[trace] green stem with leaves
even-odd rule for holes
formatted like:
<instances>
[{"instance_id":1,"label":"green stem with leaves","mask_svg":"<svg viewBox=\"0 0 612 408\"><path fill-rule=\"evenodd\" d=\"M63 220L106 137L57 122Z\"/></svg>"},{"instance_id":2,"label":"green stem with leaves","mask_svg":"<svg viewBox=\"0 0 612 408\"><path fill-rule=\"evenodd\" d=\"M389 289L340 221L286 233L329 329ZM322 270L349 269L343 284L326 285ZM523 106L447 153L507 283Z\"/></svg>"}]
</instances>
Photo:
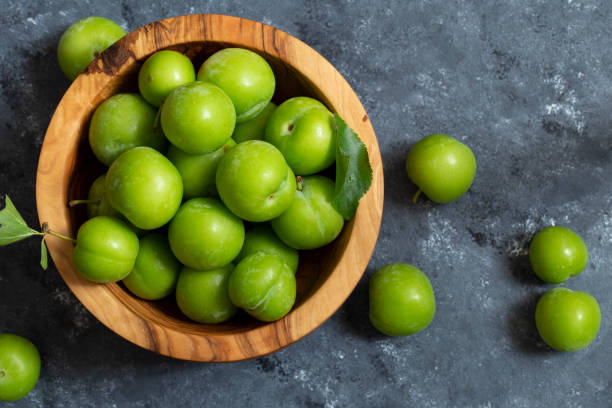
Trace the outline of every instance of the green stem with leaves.
<instances>
[{"instance_id":1,"label":"green stem with leaves","mask_svg":"<svg viewBox=\"0 0 612 408\"><path fill-rule=\"evenodd\" d=\"M5 208L0 211L0 246L4 246L34 236L42 237L41 244L41 256L40 265L46 270L48 266L48 257L46 245L44 240L45 236L49 235L76 243L75 239L56 232L50 229L47 222L43 223L41 232L29 227L10 199L7 194L5 202Z\"/></svg>"}]
</instances>

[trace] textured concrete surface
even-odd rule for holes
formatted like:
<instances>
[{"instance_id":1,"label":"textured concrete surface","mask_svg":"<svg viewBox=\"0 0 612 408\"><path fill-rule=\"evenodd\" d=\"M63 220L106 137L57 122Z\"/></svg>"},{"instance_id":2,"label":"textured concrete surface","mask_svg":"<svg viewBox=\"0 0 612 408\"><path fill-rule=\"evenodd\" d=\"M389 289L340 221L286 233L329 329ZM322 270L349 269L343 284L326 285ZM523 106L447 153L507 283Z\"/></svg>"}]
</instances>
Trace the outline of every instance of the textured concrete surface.
<instances>
[{"instance_id":1,"label":"textured concrete surface","mask_svg":"<svg viewBox=\"0 0 612 408\"><path fill-rule=\"evenodd\" d=\"M383 156L386 182L384 218L375 253L360 285L339 312L310 336L283 351L261 359L227 365L186 363L161 357L133 346L102 326L75 299L53 267L44 273L38 265L39 242L35 240L0 249L0 330L27 335L40 348L44 361L40 381L30 396L6 407L156 407L160 406L313 407L531 407L612 407L612 336L609 318L612 314L612 134L612 3L603 0L415 1L271 2L260 0L233 2L146 1L116 2L49 0L1 1L0 28L0 192L10 194L29 222L36 224L34 192L36 162L46 126L69 82L62 76L55 59L55 48L62 31L75 20L92 14L109 17L129 30L159 18L197 12L223 13L251 18L276 26L304 40L332 62L350 82L364 103L377 133ZM534 232L551 223L569 226L583 236L592 256L585 273L566 282L567 287L589 291L599 300L604 319L596 341L585 351L569 354L552 352L539 339L532 320L536 298L549 288L530 274L525 250ZM408 338L386 338L374 332L367 319L367 279L377 268L397 260L418 265L432 280L439 308L428 330ZM471 145L478 159L478 173L471 191L455 203L441 206L425 201L410 205L415 188L406 178L402 163L411 144L432 132L446 132Z\"/></svg>"}]
</instances>

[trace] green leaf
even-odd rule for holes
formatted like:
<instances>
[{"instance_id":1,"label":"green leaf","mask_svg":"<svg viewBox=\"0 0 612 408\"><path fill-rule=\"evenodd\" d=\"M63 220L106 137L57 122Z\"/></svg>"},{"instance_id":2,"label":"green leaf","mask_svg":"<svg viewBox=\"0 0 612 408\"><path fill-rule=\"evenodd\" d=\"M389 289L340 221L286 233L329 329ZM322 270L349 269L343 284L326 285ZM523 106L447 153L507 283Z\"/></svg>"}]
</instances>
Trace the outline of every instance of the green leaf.
<instances>
[{"instance_id":1,"label":"green leaf","mask_svg":"<svg viewBox=\"0 0 612 408\"><path fill-rule=\"evenodd\" d=\"M4 246L13 243L35 235L41 235L39 232L30 228L21 216L7 194L6 199L5 208L0 211L0 246Z\"/></svg>"},{"instance_id":2,"label":"green leaf","mask_svg":"<svg viewBox=\"0 0 612 408\"><path fill-rule=\"evenodd\" d=\"M357 209L361 197L367 192L371 185L372 181L372 169L369 160L367 148L357 135L346 123L340 116L334 113L334 118L337 134L336 169L336 177L334 197L332 203L338 212L347 220L353 217Z\"/></svg>"},{"instance_id":3,"label":"green leaf","mask_svg":"<svg viewBox=\"0 0 612 408\"><path fill-rule=\"evenodd\" d=\"M48 259L47 248L45 243L44 236L41 241L41 258L40 263L41 267L45 270L47 270L48 266Z\"/></svg>"}]
</instances>

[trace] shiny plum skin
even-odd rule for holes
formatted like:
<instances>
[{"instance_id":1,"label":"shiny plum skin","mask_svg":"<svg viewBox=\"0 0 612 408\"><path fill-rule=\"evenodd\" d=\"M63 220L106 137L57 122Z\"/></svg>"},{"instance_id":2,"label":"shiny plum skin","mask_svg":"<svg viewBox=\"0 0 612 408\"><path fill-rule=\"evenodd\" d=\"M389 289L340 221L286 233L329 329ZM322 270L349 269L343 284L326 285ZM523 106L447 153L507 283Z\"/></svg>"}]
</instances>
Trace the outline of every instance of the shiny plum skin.
<instances>
[{"instance_id":1,"label":"shiny plum skin","mask_svg":"<svg viewBox=\"0 0 612 408\"><path fill-rule=\"evenodd\" d=\"M391 336L406 336L420 332L430 324L435 314L436 306L433 289L429 280L423 272L411 265L400 263L392 263L381 268L370 278L369 287L370 321L377 330Z\"/></svg>"},{"instance_id":2,"label":"shiny plum skin","mask_svg":"<svg viewBox=\"0 0 612 408\"><path fill-rule=\"evenodd\" d=\"M333 115L323 104L316 100L308 97L294 97L282 103L274 112L269 119L265 131L265 140L275 146L282 152L293 171L296 175L304 176L317 173L327 168L335 162L336 154L336 134Z\"/></svg>"},{"instance_id":3,"label":"shiny plum skin","mask_svg":"<svg viewBox=\"0 0 612 408\"><path fill-rule=\"evenodd\" d=\"M170 93L162 106L160 120L163 131L168 140L175 146L186 153L195 154L203 154L212 152L222 147L228 140L234 131L236 120L236 114L231 99L218 87L210 83L196 81L180 86Z\"/></svg>"},{"instance_id":4,"label":"shiny plum skin","mask_svg":"<svg viewBox=\"0 0 612 408\"><path fill-rule=\"evenodd\" d=\"M232 303L229 296L228 285L230 275L235 267L231 263L221 268L206 270L197 270L186 267L183 268L179 277L176 292L176 301L181 311L190 319L200 323L211 324L221 323L229 319L235 315L238 310Z\"/></svg>"},{"instance_id":5,"label":"shiny plum skin","mask_svg":"<svg viewBox=\"0 0 612 408\"><path fill-rule=\"evenodd\" d=\"M230 276L228 289L231 300L234 305L243 309L252 316L259 320L267 322L278 320L283 317L291 310L296 298L296 281L294 273L282 259L271 253L257 252L246 257L238 264Z\"/></svg>"},{"instance_id":6,"label":"shiny plum skin","mask_svg":"<svg viewBox=\"0 0 612 408\"><path fill-rule=\"evenodd\" d=\"M152 232L140 238L138 254L133 268L129 274L122 281L125 286L135 295L143 299L150 300L154 300L161 299L169 295L174 291L180 270L181 266L179 262L174 256L169 246L167 236L158 232Z\"/></svg>"},{"instance_id":7,"label":"shiny plum skin","mask_svg":"<svg viewBox=\"0 0 612 408\"><path fill-rule=\"evenodd\" d=\"M178 87L187 83L195 81L196 77L194 67L190 59L184 55L176 51L170 50L163 50L155 53L148 58L142 66L139 72L138 79L138 84L140 92L144 98L153 106L159 107L169 94Z\"/></svg>"},{"instance_id":8,"label":"shiny plum skin","mask_svg":"<svg viewBox=\"0 0 612 408\"><path fill-rule=\"evenodd\" d=\"M216 181L217 190L221 199L233 213L245 220L257 222L267 221L277 217L287 209L293 201L296 187L295 176L287 164L281 152L272 145L262 141L252 140L238 144L223 156L217 168Z\"/></svg>"},{"instance_id":9,"label":"shiny plum skin","mask_svg":"<svg viewBox=\"0 0 612 408\"><path fill-rule=\"evenodd\" d=\"M529 250L529 257L532 268L535 274L541 279L546 282L555 284L565 282L570 276L575 276L581 273L588 263L588 250L583 240L576 233L569 229L561 226L552 226L539 231L535 236L531 242Z\"/></svg>"},{"instance_id":10,"label":"shiny plum skin","mask_svg":"<svg viewBox=\"0 0 612 408\"><path fill-rule=\"evenodd\" d=\"M598 333L601 321L601 311L598 303L594 297L587 292L575 291L562 287L557 287L545 293L538 301L535 313L535 321L537 329L544 342L554 349L561 351L578 351L587 347L594 339Z\"/></svg>"},{"instance_id":11,"label":"shiny plum skin","mask_svg":"<svg viewBox=\"0 0 612 408\"><path fill-rule=\"evenodd\" d=\"M117 94L104 101L95 111L89 127L89 143L96 157L108 167L120 154L134 147L147 146L159 151L164 151L168 142L161 131L154 126L156 110L143 99L139 94Z\"/></svg>"},{"instance_id":12,"label":"shiny plum skin","mask_svg":"<svg viewBox=\"0 0 612 408\"><path fill-rule=\"evenodd\" d=\"M272 220L270 224L277 235L284 243L293 248L301 250L315 249L331 243L341 232L344 224L344 219L332 205L332 200L334 192L334 182L323 176L315 175L302 178L302 191L296 190L294 200L290 207L278 217Z\"/></svg>"},{"instance_id":13,"label":"shiny plum skin","mask_svg":"<svg viewBox=\"0 0 612 408\"><path fill-rule=\"evenodd\" d=\"M236 111L236 121L240 123L250 120L258 115L268 104L274 94L276 84L274 74L268 63L260 56L252 51L239 48L226 48L215 53L204 62L197 75L197 80L209 82L218 86L230 97Z\"/></svg>"},{"instance_id":14,"label":"shiny plum skin","mask_svg":"<svg viewBox=\"0 0 612 408\"><path fill-rule=\"evenodd\" d=\"M85 18L74 23L65 31L60 39L58 46L57 55L60 67L64 73L70 80L74 80L97 56L122 37L126 35L125 31L118 25L112 21L102 17L98 17L94 16Z\"/></svg>"},{"instance_id":15,"label":"shiny plum skin","mask_svg":"<svg viewBox=\"0 0 612 408\"><path fill-rule=\"evenodd\" d=\"M118 157L109 169L106 175L105 185L108 198L112 207L118 211L137 227L146 230L156 229L164 225L172 219L181 204L183 193L183 187L181 175L174 165L162 154L149 147L137 147L127 151Z\"/></svg>"},{"instance_id":16,"label":"shiny plum skin","mask_svg":"<svg viewBox=\"0 0 612 408\"><path fill-rule=\"evenodd\" d=\"M270 102L257 116L247 121L241 123L237 123L232 137L238 144L248 140L265 140L265 128L270 117L277 107L273 102Z\"/></svg>"},{"instance_id":17,"label":"shiny plum skin","mask_svg":"<svg viewBox=\"0 0 612 408\"><path fill-rule=\"evenodd\" d=\"M429 199L437 203L446 203L457 200L471 187L476 171L476 161L473 153L469 147L449 136L441 134L433 134L422 139L413 146L406 158L406 170L409 177Z\"/></svg>"},{"instance_id":18,"label":"shiny plum skin","mask_svg":"<svg viewBox=\"0 0 612 408\"><path fill-rule=\"evenodd\" d=\"M138 238L126 223L114 217L98 216L90 219L81 225L77 234L76 245L73 252L74 267L88 280L98 283L106 283L119 281L127 276L133 268L138 254L139 246Z\"/></svg>"},{"instance_id":19,"label":"shiny plum skin","mask_svg":"<svg viewBox=\"0 0 612 408\"><path fill-rule=\"evenodd\" d=\"M299 259L298 251L288 246L279 239L276 234L269 225L260 225L253 228L246 233L244 243L241 251L234 262L237 263L249 255L258 252L262 252L274 254L280 257L291 268L294 273L297 271Z\"/></svg>"},{"instance_id":20,"label":"shiny plum skin","mask_svg":"<svg viewBox=\"0 0 612 408\"><path fill-rule=\"evenodd\" d=\"M198 270L217 269L230 263L239 253L243 245L245 233L242 220L230 212L221 201L215 198L193 198L183 204L169 225L168 234L170 246L174 254L180 262L189 267Z\"/></svg>"},{"instance_id":21,"label":"shiny plum skin","mask_svg":"<svg viewBox=\"0 0 612 408\"><path fill-rule=\"evenodd\" d=\"M196 197L210 197L218 195L215 182L216 172L218 164L221 159L236 143L230 138L223 147L213 152L200 155L195 155L184 152L174 146L170 146L167 155L168 159L175 165L182 177L184 192L184 200Z\"/></svg>"},{"instance_id":22,"label":"shiny plum skin","mask_svg":"<svg viewBox=\"0 0 612 408\"><path fill-rule=\"evenodd\" d=\"M3 332L0 336L0 401L8 402L18 400L26 396L35 386L39 378L41 367L41 359L38 349L28 340L23 337L13 334Z\"/></svg>"}]
</instances>

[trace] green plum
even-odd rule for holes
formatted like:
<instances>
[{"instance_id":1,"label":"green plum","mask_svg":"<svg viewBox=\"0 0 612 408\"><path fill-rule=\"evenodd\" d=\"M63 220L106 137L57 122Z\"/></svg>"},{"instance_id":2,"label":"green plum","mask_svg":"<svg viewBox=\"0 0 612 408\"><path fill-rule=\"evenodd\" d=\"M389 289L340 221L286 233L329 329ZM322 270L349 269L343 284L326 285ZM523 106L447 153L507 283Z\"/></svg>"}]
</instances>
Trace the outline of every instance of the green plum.
<instances>
[{"instance_id":1,"label":"green plum","mask_svg":"<svg viewBox=\"0 0 612 408\"><path fill-rule=\"evenodd\" d=\"M112 21L106 18L93 16L85 18L74 23L64 32L60 39L58 46L57 55L60 66L65 75L72 81L101 53L121 38L126 35L125 31L118 25Z\"/></svg>"},{"instance_id":2,"label":"green plum","mask_svg":"<svg viewBox=\"0 0 612 408\"><path fill-rule=\"evenodd\" d=\"M418 186L419 190L415 196L414 201L421 191L427 195L431 200L437 203L446 203L456 200L470 188L476 172L476 161L473 153L469 147L449 136L441 134L432 134L422 139L413 146L406 159L406 170L410 179Z\"/></svg>"},{"instance_id":3,"label":"green plum","mask_svg":"<svg viewBox=\"0 0 612 408\"><path fill-rule=\"evenodd\" d=\"M35 386L39 377L41 366L41 359L37 348L28 340L18 335L6 333L0 334L0 401L8 402L18 400L26 396Z\"/></svg>"},{"instance_id":4,"label":"green plum","mask_svg":"<svg viewBox=\"0 0 612 408\"><path fill-rule=\"evenodd\" d=\"M190 59L184 55L176 51L170 50L163 50L155 53L147 59L140 69L138 77L138 84L140 92L144 98L152 105L159 107L169 94L178 87L196 80L196 76L194 67Z\"/></svg>"},{"instance_id":5,"label":"green plum","mask_svg":"<svg viewBox=\"0 0 612 408\"><path fill-rule=\"evenodd\" d=\"M181 86L172 91L165 101L161 109L161 125L164 133L169 141L175 146L186 153L197 154L209 153L219 149L226 143L233 133L236 121L236 114L231 99L218 87L210 83L196 81Z\"/></svg>"},{"instance_id":6,"label":"green plum","mask_svg":"<svg viewBox=\"0 0 612 408\"><path fill-rule=\"evenodd\" d=\"M116 282L126 277L133 268L139 251L139 239L126 223L116 218L105 216L97 216L83 223L79 229L77 235L76 245L73 252L73 259L76 269L88 280L98 283Z\"/></svg>"},{"instance_id":7,"label":"green plum","mask_svg":"<svg viewBox=\"0 0 612 408\"><path fill-rule=\"evenodd\" d=\"M565 281L570 277L580 274L586 266L588 261L588 251L585 244L578 234L567 228L559 226L552 226L544 229L537 233L530 244L529 253L529 257L531 265L536 275L545 282L557 284Z\"/></svg>"},{"instance_id":8,"label":"green plum","mask_svg":"<svg viewBox=\"0 0 612 408\"><path fill-rule=\"evenodd\" d=\"M180 173L168 159L154 149L147 147L137 147L127 151L118 157L107 172L105 184L108 198L112 206L128 219L136 227L147 230L159 228L172 219L181 204L183 192L183 186Z\"/></svg>"},{"instance_id":9,"label":"green plum","mask_svg":"<svg viewBox=\"0 0 612 408\"><path fill-rule=\"evenodd\" d=\"M536 327L542 339L552 348L561 351L578 351L584 349L593 341L597 334L601 323L601 312L598 303L594 297L587 292L575 291L562 287L557 287L545 293L539 300L536 307L535 316Z\"/></svg>"},{"instance_id":10,"label":"green plum","mask_svg":"<svg viewBox=\"0 0 612 408\"><path fill-rule=\"evenodd\" d=\"M269 118L276 109L278 107L271 101L257 116L247 121L241 123L237 123L232 137L238 144L248 140L265 140L265 128Z\"/></svg>"},{"instance_id":11,"label":"green plum","mask_svg":"<svg viewBox=\"0 0 612 408\"><path fill-rule=\"evenodd\" d=\"M288 246L279 239L269 225L260 225L246 232L244 243L240 253L234 261L239 262L247 256L257 252L262 252L274 254L280 257L291 269L294 273L297 271L299 258L298 251Z\"/></svg>"},{"instance_id":12,"label":"green plum","mask_svg":"<svg viewBox=\"0 0 612 408\"><path fill-rule=\"evenodd\" d=\"M267 221L280 215L290 206L294 199L294 192L296 188L295 176L287 164L281 152L272 145L263 141L253 140L238 144L222 157L217 168L216 179L216 185L220 197L225 204L233 213L246 220L257 222Z\"/></svg>"},{"instance_id":13,"label":"green plum","mask_svg":"<svg viewBox=\"0 0 612 408\"><path fill-rule=\"evenodd\" d=\"M233 317L238 310L231 301L229 296L228 289L229 277L235 267L231 263L220 268L208 270L196 270L188 267L184 267L180 274L176 290L176 301L181 311L190 319L200 323L211 324L221 323Z\"/></svg>"},{"instance_id":14,"label":"green plum","mask_svg":"<svg viewBox=\"0 0 612 408\"><path fill-rule=\"evenodd\" d=\"M133 268L129 274L123 280L124 285L134 294L139 297L148 300L156 300L166 297L174 291L181 267L180 263L174 256L169 246L167 236L157 232L152 232L142 237L139 242L139 248L137 257Z\"/></svg>"},{"instance_id":15,"label":"green plum","mask_svg":"<svg viewBox=\"0 0 612 408\"><path fill-rule=\"evenodd\" d=\"M230 138L223 147L213 152L200 155L195 155L187 153L173 146L169 148L167 156L170 161L174 164L180 173L182 178L184 191L183 196L185 200L193 197L216 196L217 194L215 183L216 172L218 164L221 159L236 143Z\"/></svg>"},{"instance_id":16,"label":"green plum","mask_svg":"<svg viewBox=\"0 0 612 408\"><path fill-rule=\"evenodd\" d=\"M87 219L104 215L118 218L125 222L134 232L137 236L141 236L144 231L136 227L131 223L120 213L111 206L106 194L105 180L106 174L103 174L97 178L92 184L89 190L87 200L74 200L70 201L70 206L86 203L87 205Z\"/></svg>"},{"instance_id":17,"label":"green plum","mask_svg":"<svg viewBox=\"0 0 612 408\"><path fill-rule=\"evenodd\" d=\"M323 176L316 175L304 177L301 182L301 186L294 192L295 198L290 207L278 217L273 219L270 223L275 232L283 242L293 248L302 250L319 248L332 242L340 233L344 224L344 217L333 207L332 202L334 191L334 182Z\"/></svg>"},{"instance_id":18,"label":"green plum","mask_svg":"<svg viewBox=\"0 0 612 408\"><path fill-rule=\"evenodd\" d=\"M269 322L277 320L285 316L292 309L296 296L296 280L293 271L279 256L270 253L258 252L246 257L237 264L229 279L229 295L233 304L243 309L258 320Z\"/></svg>"},{"instance_id":19,"label":"green plum","mask_svg":"<svg viewBox=\"0 0 612 408\"><path fill-rule=\"evenodd\" d=\"M295 174L303 176L317 173L328 167L335 162L336 148L336 134L333 116L325 106L317 100L307 97L294 97L282 103L271 116L266 126L265 133L265 140L274 145L281 151Z\"/></svg>"},{"instance_id":20,"label":"green plum","mask_svg":"<svg viewBox=\"0 0 612 408\"><path fill-rule=\"evenodd\" d=\"M120 218L122 217L120 213L111 206L106 196L105 179L106 173L97 178L92 184L89 190L87 200L87 217L91 218L102 215Z\"/></svg>"},{"instance_id":21,"label":"green plum","mask_svg":"<svg viewBox=\"0 0 612 408\"><path fill-rule=\"evenodd\" d=\"M193 198L184 203L170 223L168 233L170 246L177 259L185 265L194 269L203 270L220 268L231 262L239 253L244 241L245 232L242 220L233 214L217 198Z\"/></svg>"},{"instance_id":22,"label":"green plum","mask_svg":"<svg viewBox=\"0 0 612 408\"><path fill-rule=\"evenodd\" d=\"M436 306L433 288L427 276L419 269L411 265L400 263L392 263L381 268L372 276L369 282L369 313L370 321L376 329L385 334L392 336L404 336L414 334L426 328L431 322L435 314Z\"/></svg>"},{"instance_id":23,"label":"green plum","mask_svg":"<svg viewBox=\"0 0 612 408\"><path fill-rule=\"evenodd\" d=\"M197 80L213 83L222 89L231 99L235 108L237 122L241 123L250 120L259 114L271 100L275 90L275 79L274 74L268 63L259 55L249 50L237 48L227 48L217 52L208 58L201 67L197 76Z\"/></svg>"},{"instance_id":24,"label":"green plum","mask_svg":"<svg viewBox=\"0 0 612 408\"><path fill-rule=\"evenodd\" d=\"M96 157L103 163L108 166L122 153L134 147L141 146L148 146L160 151L165 148L167 142L162 132L154 126L156 110L143 99L139 94L117 94L104 101L96 110L90 123L89 132L89 143Z\"/></svg>"}]
</instances>

